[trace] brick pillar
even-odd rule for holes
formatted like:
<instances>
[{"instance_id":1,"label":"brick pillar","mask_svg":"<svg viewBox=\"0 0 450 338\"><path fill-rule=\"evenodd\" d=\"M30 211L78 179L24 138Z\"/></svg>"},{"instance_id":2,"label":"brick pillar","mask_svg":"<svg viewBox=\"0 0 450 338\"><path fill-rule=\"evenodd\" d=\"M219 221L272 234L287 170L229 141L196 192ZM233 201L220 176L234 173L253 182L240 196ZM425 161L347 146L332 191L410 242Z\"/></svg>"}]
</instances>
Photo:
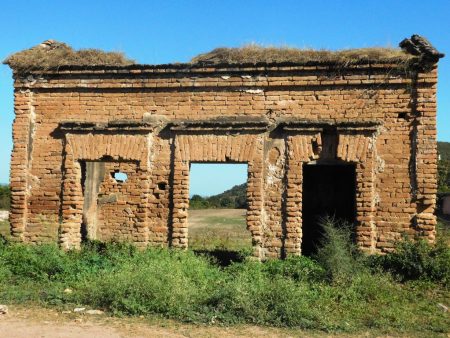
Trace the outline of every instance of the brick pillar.
<instances>
[{"instance_id":1,"label":"brick pillar","mask_svg":"<svg viewBox=\"0 0 450 338\"><path fill-rule=\"evenodd\" d=\"M415 142L416 152L415 164L416 176L416 201L417 213L415 218L417 235L427 239L431 242L434 242L436 232L435 228L437 223L434 211L436 203L437 183L436 115L436 107L437 65L433 70L427 73L419 73L417 76L417 86L415 94L416 106L416 125Z\"/></svg>"},{"instance_id":2,"label":"brick pillar","mask_svg":"<svg viewBox=\"0 0 450 338\"><path fill-rule=\"evenodd\" d=\"M374 180L373 159L371 155L364 163L360 162L356 164L356 219L357 223L355 231L356 231L356 242L360 249L370 253L374 253L376 245L376 227L374 221L375 208L374 191Z\"/></svg>"},{"instance_id":3,"label":"brick pillar","mask_svg":"<svg viewBox=\"0 0 450 338\"><path fill-rule=\"evenodd\" d=\"M252 236L252 243L254 250L254 256L260 259L264 259L264 253L262 250L263 235L262 228L262 219L263 197L262 185L263 179L263 162L262 158L257 158L252 161L248 162L247 198L248 203L247 216L247 228L250 232Z\"/></svg>"},{"instance_id":4,"label":"brick pillar","mask_svg":"<svg viewBox=\"0 0 450 338\"><path fill-rule=\"evenodd\" d=\"M356 164L356 228L356 244L363 250L372 253L375 251L376 241L376 227L374 223L375 204L374 193L374 183L375 175L374 171L375 145L375 138L372 132L356 131L351 131L342 130L339 135L337 151L337 158L343 161Z\"/></svg>"},{"instance_id":5,"label":"brick pillar","mask_svg":"<svg viewBox=\"0 0 450 338\"><path fill-rule=\"evenodd\" d=\"M319 158L314 151L313 146L313 141L318 142L321 146L321 135L314 132L300 135L296 135L288 136L286 141L287 145L286 149L287 153L286 168L286 188L285 211L285 237L284 241L285 255L301 255L302 228L302 195L303 173L303 163Z\"/></svg>"},{"instance_id":6,"label":"brick pillar","mask_svg":"<svg viewBox=\"0 0 450 338\"><path fill-rule=\"evenodd\" d=\"M189 162L179 158L175 159L172 187L173 191L172 196L172 204L173 202L172 211L171 244L172 247L184 248L188 248L188 221L189 195Z\"/></svg>"},{"instance_id":7,"label":"brick pillar","mask_svg":"<svg viewBox=\"0 0 450 338\"><path fill-rule=\"evenodd\" d=\"M67 143L64 164L65 168L63 182L62 218L62 223L60 229L60 244L62 248L67 249L79 248L81 243L81 228L83 213L83 198L81 176L81 167L80 162L74 159L71 145Z\"/></svg>"},{"instance_id":8,"label":"brick pillar","mask_svg":"<svg viewBox=\"0 0 450 338\"><path fill-rule=\"evenodd\" d=\"M32 132L34 119L34 108L32 104L33 97L33 93L28 90L26 91L16 91L14 95L15 99L15 119L13 125L13 148L11 158L10 176L11 200L10 222L12 237L23 241L26 229L28 209L28 174L30 167L33 138Z\"/></svg>"},{"instance_id":9,"label":"brick pillar","mask_svg":"<svg viewBox=\"0 0 450 338\"><path fill-rule=\"evenodd\" d=\"M301 255L302 224L302 194L303 172L303 163L294 158L291 153L288 153L286 168L286 188L285 211L285 234L284 245L285 255Z\"/></svg>"},{"instance_id":10,"label":"brick pillar","mask_svg":"<svg viewBox=\"0 0 450 338\"><path fill-rule=\"evenodd\" d=\"M151 183L149 173L141 167L138 170L139 180L140 182L138 187L140 191L140 202L137 209L136 220L135 225L136 233L134 237L134 243L139 247L147 247L149 240L149 234L150 228L149 222L152 221L148 218L149 206L149 202L150 189ZM138 163L138 166L142 166L144 163Z\"/></svg>"}]
</instances>

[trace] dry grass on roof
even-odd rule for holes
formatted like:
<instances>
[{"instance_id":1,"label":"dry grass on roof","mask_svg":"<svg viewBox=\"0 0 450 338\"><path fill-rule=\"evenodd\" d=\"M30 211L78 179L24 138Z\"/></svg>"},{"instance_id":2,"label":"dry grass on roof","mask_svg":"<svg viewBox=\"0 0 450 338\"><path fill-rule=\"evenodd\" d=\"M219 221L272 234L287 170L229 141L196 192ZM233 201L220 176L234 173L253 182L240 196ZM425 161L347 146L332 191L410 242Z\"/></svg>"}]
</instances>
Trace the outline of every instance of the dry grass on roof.
<instances>
[{"instance_id":1,"label":"dry grass on roof","mask_svg":"<svg viewBox=\"0 0 450 338\"><path fill-rule=\"evenodd\" d=\"M34 70L48 70L57 69L62 66L70 65L79 66L94 66L98 65L105 66L118 66L134 64L135 62L125 57L123 53L117 52L107 52L96 49L85 49L75 50L66 44L51 40L48 40L37 46L14 54L5 59L3 63L8 65L18 73L25 73Z\"/></svg>"},{"instance_id":2,"label":"dry grass on roof","mask_svg":"<svg viewBox=\"0 0 450 338\"><path fill-rule=\"evenodd\" d=\"M197 64L203 63L210 64L243 64L248 63L252 64L263 63L297 63L301 64L310 62L319 63L328 63L351 64L360 63L366 61L380 61L398 63L405 62L413 57L398 48L370 48L352 49L336 51L324 50L301 49L289 47L268 47L252 44L238 48L217 48L207 53L201 54L192 59L190 63Z\"/></svg>"}]
</instances>

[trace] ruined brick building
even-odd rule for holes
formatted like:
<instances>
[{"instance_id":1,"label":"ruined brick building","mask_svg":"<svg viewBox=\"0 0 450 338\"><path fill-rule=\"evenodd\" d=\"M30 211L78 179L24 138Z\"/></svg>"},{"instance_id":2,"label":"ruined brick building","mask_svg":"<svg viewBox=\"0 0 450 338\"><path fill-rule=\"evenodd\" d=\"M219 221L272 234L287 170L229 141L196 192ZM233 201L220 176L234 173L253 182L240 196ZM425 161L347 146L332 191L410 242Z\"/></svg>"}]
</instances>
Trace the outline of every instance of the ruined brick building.
<instances>
[{"instance_id":1,"label":"ruined brick building","mask_svg":"<svg viewBox=\"0 0 450 338\"><path fill-rule=\"evenodd\" d=\"M65 44L50 41L12 56L5 61L14 69L15 104L14 143L11 165L12 206L10 218L12 236L26 242L58 241L63 248L77 248L84 238L103 240L129 240L140 246L166 246L186 248L189 242L189 169L192 162L248 163L247 227L252 238L255 256L262 258L298 255L309 250L317 235L317 217L328 212L353 223L356 243L367 252L389 251L403 233L435 240L436 150L436 102L437 62L442 55L424 39L415 35L400 44L401 49L365 49L334 52L248 47L237 49L218 49L184 64L138 65L111 53L92 51L74 51ZM120 180L118 173L127 174L127 181Z\"/></svg>"}]
</instances>

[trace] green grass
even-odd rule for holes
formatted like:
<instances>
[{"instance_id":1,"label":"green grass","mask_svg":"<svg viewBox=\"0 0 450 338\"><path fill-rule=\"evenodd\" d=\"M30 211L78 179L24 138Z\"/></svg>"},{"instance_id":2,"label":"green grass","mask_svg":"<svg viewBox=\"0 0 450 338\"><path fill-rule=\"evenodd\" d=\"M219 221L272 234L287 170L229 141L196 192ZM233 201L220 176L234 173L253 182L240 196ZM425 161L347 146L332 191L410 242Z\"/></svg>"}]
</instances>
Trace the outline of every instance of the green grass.
<instances>
[{"instance_id":1,"label":"green grass","mask_svg":"<svg viewBox=\"0 0 450 338\"><path fill-rule=\"evenodd\" d=\"M200 249L205 250L224 249L234 251L247 250L251 250L252 246L251 238L250 234L246 228L246 222L244 217L230 217L210 216L205 218L201 221L209 226L195 227L190 230L189 239L190 237L189 247L194 250Z\"/></svg>"},{"instance_id":2,"label":"green grass","mask_svg":"<svg viewBox=\"0 0 450 338\"><path fill-rule=\"evenodd\" d=\"M406 242L396 253L377 258L363 256L349 243L345 230L329 231L316 259L297 257L260 263L250 260L221 267L206 257L197 255L192 251L183 251L151 248L141 251L128 244L111 243L107 244L89 243L79 251L63 252L54 245L29 246L0 240L0 303L13 304L36 304L64 309L82 305L107 310L111 315L148 316L161 316L186 322L230 324L246 323L317 330L328 332L373 332L429 336L446 334L450 329L450 317L438 307L438 303L450 305L450 249L440 243L436 248L424 243ZM73 289L72 293L63 292L67 288Z\"/></svg>"},{"instance_id":3,"label":"green grass","mask_svg":"<svg viewBox=\"0 0 450 338\"><path fill-rule=\"evenodd\" d=\"M9 237L9 226L10 226L8 221L0 221L0 236Z\"/></svg>"},{"instance_id":4,"label":"green grass","mask_svg":"<svg viewBox=\"0 0 450 338\"><path fill-rule=\"evenodd\" d=\"M189 218L189 248L196 250L201 250L212 251L216 250L223 251L232 251L236 252L241 251L252 252L252 242L250 233L247 229L244 210L232 209L212 209L210 210L191 210Z\"/></svg>"},{"instance_id":5,"label":"green grass","mask_svg":"<svg viewBox=\"0 0 450 338\"><path fill-rule=\"evenodd\" d=\"M208 216L205 221L209 224L213 226L216 225L227 225L236 226L234 225L241 226L245 226L245 218L239 217L228 217L212 216Z\"/></svg>"}]
</instances>

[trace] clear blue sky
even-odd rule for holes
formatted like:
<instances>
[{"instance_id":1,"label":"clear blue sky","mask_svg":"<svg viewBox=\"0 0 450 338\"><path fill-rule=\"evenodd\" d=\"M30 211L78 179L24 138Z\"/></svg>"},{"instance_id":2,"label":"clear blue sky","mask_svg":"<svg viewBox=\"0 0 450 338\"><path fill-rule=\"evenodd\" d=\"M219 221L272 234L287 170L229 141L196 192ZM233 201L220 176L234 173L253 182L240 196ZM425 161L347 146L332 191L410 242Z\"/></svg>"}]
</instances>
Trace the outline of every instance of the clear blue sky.
<instances>
[{"instance_id":1,"label":"clear blue sky","mask_svg":"<svg viewBox=\"0 0 450 338\"><path fill-rule=\"evenodd\" d=\"M0 8L0 29L3 33L0 42L0 58L4 59L9 54L35 45L46 39L54 39L66 42L76 48L97 48L122 51L139 62L152 64L187 61L193 56L220 46L238 46L252 42L265 44L334 49L376 46L395 46L404 38L416 33L425 36L441 51L449 55L440 61L438 96L438 139L450 142L450 0L427 1L411 0L397 1L393 0L361 1L350 0L276 1L261 0L147 1L90 0L64 1L35 0L21 1L2 0ZM0 182L8 183L11 146L11 126L13 118L13 97L11 73L8 67L1 65L0 73ZM241 183L242 169L236 169L221 179L230 186ZM207 195L214 192L210 183L199 182L193 189ZM201 175L206 178L211 173L205 168Z\"/></svg>"}]
</instances>

